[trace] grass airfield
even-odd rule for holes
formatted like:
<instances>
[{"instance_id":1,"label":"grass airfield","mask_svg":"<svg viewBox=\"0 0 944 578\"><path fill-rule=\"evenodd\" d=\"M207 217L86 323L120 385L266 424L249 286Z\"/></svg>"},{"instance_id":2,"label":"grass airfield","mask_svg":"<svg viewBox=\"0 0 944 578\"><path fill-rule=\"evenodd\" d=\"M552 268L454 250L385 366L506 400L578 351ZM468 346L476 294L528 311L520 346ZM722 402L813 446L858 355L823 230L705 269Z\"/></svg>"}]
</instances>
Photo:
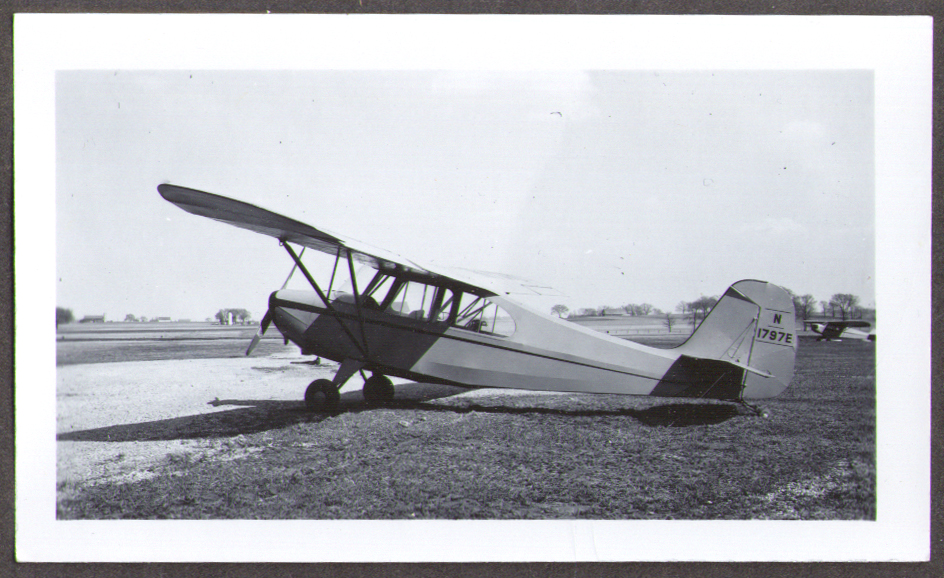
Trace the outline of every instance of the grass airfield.
<instances>
[{"instance_id":1,"label":"grass airfield","mask_svg":"<svg viewBox=\"0 0 944 578\"><path fill-rule=\"evenodd\" d=\"M853 341L821 342L801 337L794 381L784 395L761 404L770 417L762 418L737 405L698 400L457 388L398 380L396 401L376 409L364 405L358 375L344 387L338 413L305 412L300 398L309 381L334 375L336 364L313 365L271 330L252 357L242 355L256 327L224 328L212 326L177 332L105 339L62 338L57 344L57 511L58 519L741 519L870 520L875 518L875 343ZM686 336L652 334L634 337L663 347Z\"/></svg>"}]
</instances>

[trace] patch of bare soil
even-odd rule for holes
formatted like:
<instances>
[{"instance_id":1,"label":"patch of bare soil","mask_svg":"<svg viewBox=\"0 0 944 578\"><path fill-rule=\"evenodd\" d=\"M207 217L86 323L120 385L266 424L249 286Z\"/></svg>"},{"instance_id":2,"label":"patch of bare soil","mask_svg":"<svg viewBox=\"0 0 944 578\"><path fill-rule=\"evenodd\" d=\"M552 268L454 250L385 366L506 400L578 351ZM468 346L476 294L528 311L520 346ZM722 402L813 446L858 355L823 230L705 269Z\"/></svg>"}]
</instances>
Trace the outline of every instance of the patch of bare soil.
<instances>
[{"instance_id":1,"label":"patch of bare soil","mask_svg":"<svg viewBox=\"0 0 944 578\"><path fill-rule=\"evenodd\" d=\"M247 453L237 445L223 443L220 438L241 427L243 422L252 420L252 408L282 404L286 410L301 411L304 389L311 380L332 376L336 369L334 364L314 366L303 363L305 359L291 351L261 358L201 359L75 365L57 368L57 481L88 484L146 479L154 474L150 466L171 457L189 454L218 457L225 452L230 458ZM246 408L243 412L233 412L234 407Z\"/></svg>"}]
</instances>

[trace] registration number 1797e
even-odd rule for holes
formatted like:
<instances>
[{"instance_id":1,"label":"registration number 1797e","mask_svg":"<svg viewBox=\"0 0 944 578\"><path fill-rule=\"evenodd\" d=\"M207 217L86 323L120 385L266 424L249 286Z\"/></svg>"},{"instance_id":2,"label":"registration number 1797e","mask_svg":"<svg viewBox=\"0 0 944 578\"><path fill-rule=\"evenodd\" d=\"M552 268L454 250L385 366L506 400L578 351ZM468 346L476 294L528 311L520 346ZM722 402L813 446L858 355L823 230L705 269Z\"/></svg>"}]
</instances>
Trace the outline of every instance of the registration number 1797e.
<instances>
[{"instance_id":1,"label":"registration number 1797e","mask_svg":"<svg viewBox=\"0 0 944 578\"><path fill-rule=\"evenodd\" d=\"M756 338L765 342L794 347L795 336L794 331L789 330L789 326L785 323L784 318L786 317L789 323L793 321L793 316L785 313L766 310L758 325Z\"/></svg>"},{"instance_id":2,"label":"registration number 1797e","mask_svg":"<svg viewBox=\"0 0 944 578\"><path fill-rule=\"evenodd\" d=\"M792 345L793 337L792 333L773 329L762 328L758 328L758 333L757 337L764 340L775 342L779 342Z\"/></svg>"}]
</instances>

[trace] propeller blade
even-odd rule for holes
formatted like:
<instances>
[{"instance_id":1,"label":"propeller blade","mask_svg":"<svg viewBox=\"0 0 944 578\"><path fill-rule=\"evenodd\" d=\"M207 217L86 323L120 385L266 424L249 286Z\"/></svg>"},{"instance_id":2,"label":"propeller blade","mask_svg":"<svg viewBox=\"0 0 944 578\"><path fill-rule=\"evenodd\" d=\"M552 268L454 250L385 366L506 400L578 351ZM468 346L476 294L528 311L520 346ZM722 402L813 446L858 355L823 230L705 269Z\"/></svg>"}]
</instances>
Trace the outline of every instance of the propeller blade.
<instances>
[{"instance_id":1,"label":"propeller blade","mask_svg":"<svg viewBox=\"0 0 944 578\"><path fill-rule=\"evenodd\" d=\"M260 323L260 329L259 336L263 335L267 330L272 320L272 315L270 310L268 309Z\"/></svg>"},{"instance_id":2,"label":"propeller blade","mask_svg":"<svg viewBox=\"0 0 944 578\"><path fill-rule=\"evenodd\" d=\"M249 356L258 345L261 339L268 328L272 320L271 311L267 310L260 324L260 329L258 333L254 335L251 342L246 351L245 355Z\"/></svg>"},{"instance_id":3,"label":"propeller blade","mask_svg":"<svg viewBox=\"0 0 944 578\"><path fill-rule=\"evenodd\" d=\"M247 349L245 355L249 356L256 347L261 339L262 338L262 334L257 334L253 336L250 344Z\"/></svg>"}]
</instances>

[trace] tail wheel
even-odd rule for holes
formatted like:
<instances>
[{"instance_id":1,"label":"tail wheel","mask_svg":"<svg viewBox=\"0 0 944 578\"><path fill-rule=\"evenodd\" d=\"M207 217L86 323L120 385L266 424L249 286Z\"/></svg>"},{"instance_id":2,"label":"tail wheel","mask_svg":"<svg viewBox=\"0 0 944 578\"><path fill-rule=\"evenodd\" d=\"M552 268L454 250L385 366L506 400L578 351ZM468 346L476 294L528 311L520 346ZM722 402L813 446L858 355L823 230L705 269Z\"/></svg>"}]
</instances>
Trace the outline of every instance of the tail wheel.
<instances>
[{"instance_id":1,"label":"tail wheel","mask_svg":"<svg viewBox=\"0 0 944 578\"><path fill-rule=\"evenodd\" d=\"M391 401L394 397L394 387L390 379L385 376L379 375L373 375L365 381L363 388L363 395L366 402L370 405L380 405Z\"/></svg>"},{"instance_id":2,"label":"tail wheel","mask_svg":"<svg viewBox=\"0 0 944 578\"><path fill-rule=\"evenodd\" d=\"M306 408L310 411L332 411L336 409L340 400L340 393L334 385L332 381L327 379L319 379L312 382L306 389L304 398Z\"/></svg>"}]
</instances>

